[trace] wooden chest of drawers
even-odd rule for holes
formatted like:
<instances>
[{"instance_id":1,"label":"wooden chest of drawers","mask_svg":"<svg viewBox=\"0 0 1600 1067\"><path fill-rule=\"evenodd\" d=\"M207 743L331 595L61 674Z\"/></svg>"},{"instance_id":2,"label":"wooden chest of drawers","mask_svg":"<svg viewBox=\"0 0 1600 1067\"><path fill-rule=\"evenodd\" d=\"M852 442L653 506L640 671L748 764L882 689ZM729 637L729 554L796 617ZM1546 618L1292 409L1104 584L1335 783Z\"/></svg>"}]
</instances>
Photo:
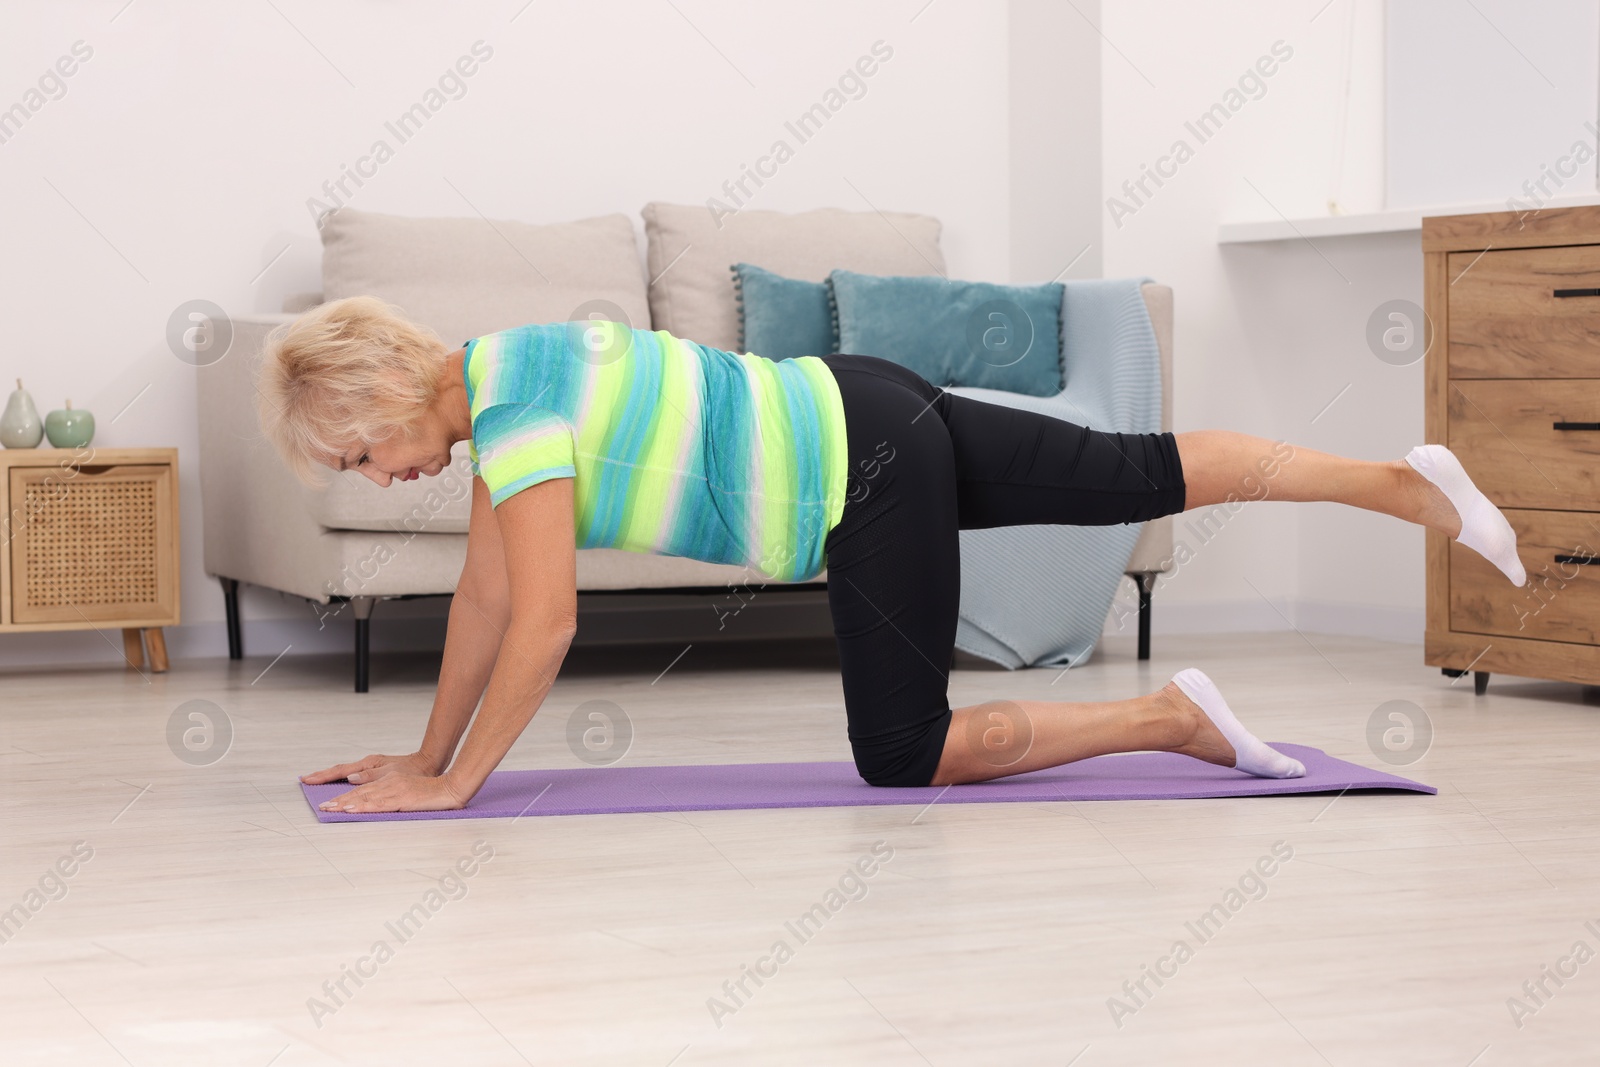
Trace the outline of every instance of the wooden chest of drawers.
<instances>
[{"instance_id":1,"label":"wooden chest of drawers","mask_svg":"<svg viewBox=\"0 0 1600 1067\"><path fill-rule=\"evenodd\" d=\"M1453 675L1471 669L1481 694L1491 672L1600 685L1600 206L1427 218L1422 233L1428 340L1426 359L1425 440L1448 445L1481 490L1502 510L1515 530L1528 584L1519 590L1477 553L1433 530L1427 533L1425 662Z\"/></svg>"}]
</instances>

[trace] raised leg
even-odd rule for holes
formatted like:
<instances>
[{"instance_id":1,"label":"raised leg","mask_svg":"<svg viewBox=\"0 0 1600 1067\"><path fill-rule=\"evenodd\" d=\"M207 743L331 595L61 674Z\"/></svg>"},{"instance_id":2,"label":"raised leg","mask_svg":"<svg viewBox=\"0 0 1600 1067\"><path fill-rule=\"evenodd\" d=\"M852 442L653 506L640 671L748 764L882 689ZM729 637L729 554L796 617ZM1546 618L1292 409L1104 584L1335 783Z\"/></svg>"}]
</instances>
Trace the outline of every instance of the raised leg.
<instances>
[{"instance_id":1,"label":"raised leg","mask_svg":"<svg viewBox=\"0 0 1600 1067\"><path fill-rule=\"evenodd\" d=\"M1186 487L1185 510L1211 506L1233 500L1331 501L1386 514L1457 536L1461 529L1461 519L1445 494L1402 459L1391 461L1356 460L1264 438L1225 430L1202 430L1175 434Z\"/></svg>"},{"instance_id":2,"label":"raised leg","mask_svg":"<svg viewBox=\"0 0 1600 1067\"><path fill-rule=\"evenodd\" d=\"M226 621L230 660L242 660L242 635L238 596L238 580L220 576L219 580L224 591L225 601Z\"/></svg>"},{"instance_id":3,"label":"raised leg","mask_svg":"<svg viewBox=\"0 0 1600 1067\"><path fill-rule=\"evenodd\" d=\"M144 637L148 650L152 673L166 673L169 669L169 663L163 630L159 627L153 627L144 629Z\"/></svg>"},{"instance_id":4,"label":"raised leg","mask_svg":"<svg viewBox=\"0 0 1600 1067\"><path fill-rule=\"evenodd\" d=\"M375 601L373 597L358 596L351 598L355 621L355 692L364 693L368 691L369 637L370 620Z\"/></svg>"}]
</instances>

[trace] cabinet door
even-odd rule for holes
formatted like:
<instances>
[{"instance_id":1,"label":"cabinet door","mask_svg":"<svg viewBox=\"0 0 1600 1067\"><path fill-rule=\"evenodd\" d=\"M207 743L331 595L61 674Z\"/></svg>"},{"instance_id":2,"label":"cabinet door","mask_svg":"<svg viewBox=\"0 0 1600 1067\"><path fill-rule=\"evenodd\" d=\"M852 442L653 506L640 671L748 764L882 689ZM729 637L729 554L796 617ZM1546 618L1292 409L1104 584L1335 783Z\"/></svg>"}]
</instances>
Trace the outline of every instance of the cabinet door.
<instances>
[{"instance_id":1,"label":"cabinet door","mask_svg":"<svg viewBox=\"0 0 1600 1067\"><path fill-rule=\"evenodd\" d=\"M1600 376L1600 245L1569 246L1451 253L1449 257L1448 318L1450 378L1590 378Z\"/></svg>"},{"instance_id":2,"label":"cabinet door","mask_svg":"<svg viewBox=\"0 0 1600 1067\"><path fill-rule=\"evenodd\" d=\"M1600 512L1600 379L1511 379L1489 380L1453 379L1448 383L1448 444L1478 488L1498 507Z\"/></svg>"},{"instance_id":3,"label":"cabinet door","mask_svg":"<svg viewBox=\"0 0 1600 1067\"><path fill-rule=\"evenodd\" d=\"M1518 554L1530 579L1525 587L1517 588L1475 551L1453 540L1450 544L1450 629L1454 631L1600 646L1600 516L1584 512L1531 510L1508 508L1502 510L1517 536Z\"/></svg>"},{"instance_id":4,"label":"cabinet door","mask_svg":"<svg viewBox=\"0 0 1600 1067\"><path fill-rule=\"evenodd\" d=\"M10 474L10 520L11 622L16 623L120 623L137 621L146 625L169 625L177 620L177 564L173 468L168 465L111 465L74 467L12 467Z\"/></svg>"}]
</instances>

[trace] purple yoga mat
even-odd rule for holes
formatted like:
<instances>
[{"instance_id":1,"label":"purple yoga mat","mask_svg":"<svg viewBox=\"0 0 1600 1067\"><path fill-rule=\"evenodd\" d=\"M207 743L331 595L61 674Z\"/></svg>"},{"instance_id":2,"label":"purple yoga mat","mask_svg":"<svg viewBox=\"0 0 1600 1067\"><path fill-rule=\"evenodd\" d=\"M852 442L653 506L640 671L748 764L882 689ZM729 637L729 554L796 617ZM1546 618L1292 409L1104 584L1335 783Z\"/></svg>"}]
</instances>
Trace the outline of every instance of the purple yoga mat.
<instances>
[{"instance_id":1,"label":"purple yoga mat","mask_svg":"<svg viewBox=\"0 0 1600 1067\"><path fill-rule=\"evenodd\" d=\"M1434 787L1334 758L1314 747L1272 742L1270 747L1302 761L1308 773L1297 779L1264 779L1171 753L1108 755L994 781L948 787L879 788L864 784L851 762L769 763L762 764L589 767L494 772L466 808L452 811L364 814L322 812L317 805L352 788L346 783L300 786L319 822L387 821L770 808L1140 799L1187 799L1386 789L1435 794Z\"/></svg>"}]
</instances>

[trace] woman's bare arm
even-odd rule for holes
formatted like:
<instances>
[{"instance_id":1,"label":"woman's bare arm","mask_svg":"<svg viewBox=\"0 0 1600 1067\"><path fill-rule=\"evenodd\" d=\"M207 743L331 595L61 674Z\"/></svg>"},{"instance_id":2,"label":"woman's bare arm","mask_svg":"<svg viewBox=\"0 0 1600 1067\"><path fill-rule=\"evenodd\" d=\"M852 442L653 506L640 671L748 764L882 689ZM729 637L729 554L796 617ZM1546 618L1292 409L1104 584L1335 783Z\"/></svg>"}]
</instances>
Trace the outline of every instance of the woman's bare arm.
<instances>
[{"instance_id":1,"label":"woman's bare arm","mask_svg":"<svg viewBox=\"0 0 1600 1067\"><path fill-rule=\"evenodd\" d=\"M475 794L521 734L549 692L576 631L576 559L573 478L550 479L514 495L497 507L511 596L511 620L494 666L483 706L446 778L465 801Z\"/></svg>"},{"instance_id":2,"label":"woman's bare arm","mask_svg":"<svg viewBox=\"0 0 1600 1067\"><path fill-rule=\"evenodd\" d=\"M452 766L440 777L391 774L328 801L325 806L335 810L357 812L447 809L464 807L499 763L547 696L576 630L576 557L574 523L573 478L546 481L515 494L493 510L500 530L510 593L511 617L498 650L481 707ZM453 742L445 723L438 737Z\"/></svg>"},{"instance_id":3,"label":"woman's bare arm","mask_svg":"<svg viewBox=\"0 0 1600 1067\"><path fill-rule=\"evenodd\" d=\"M432 776L441 775L449 765L487 683L511 616L511 597L500 530L485 482L474 476L466 560L450 608L439 683L423 741L417 752L405 756L370 755L360 760L337 765L302 777L309 785L346 780L354 784L368 783L395 771Z\"/></svg>"},{"instance_id":4,"label":"woman's bare arm","mask_svg":"<svg viewBox=\"0 0 1600 1067\"><path fill-rule=\"evenodd\" d=\"M511 598L502 537L486 484L475 476L467 561L451 607L439 687L419 754L429 763L433 774L441 774L448 768L487 685L512 615Z\"/></svg>"}]
</instances>

